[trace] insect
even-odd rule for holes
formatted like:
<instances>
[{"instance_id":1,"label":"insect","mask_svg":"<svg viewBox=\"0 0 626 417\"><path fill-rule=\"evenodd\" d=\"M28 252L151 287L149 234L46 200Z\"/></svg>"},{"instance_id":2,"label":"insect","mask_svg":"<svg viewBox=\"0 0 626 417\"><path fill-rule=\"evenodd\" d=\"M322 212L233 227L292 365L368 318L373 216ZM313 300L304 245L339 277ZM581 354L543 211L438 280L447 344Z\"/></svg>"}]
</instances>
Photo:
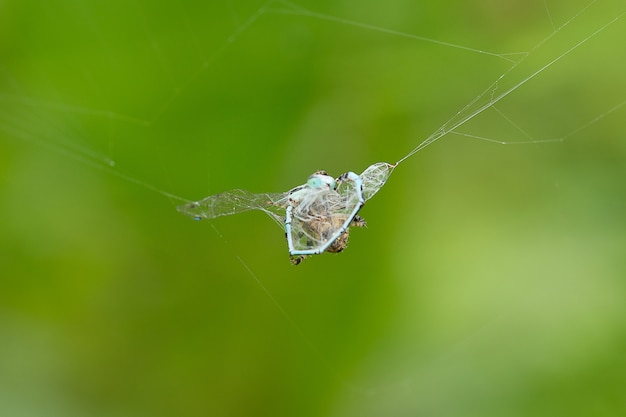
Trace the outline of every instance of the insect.
<instances>
[{"instance_id":1,"label":"insect","mask_svg":"<svg viewBox=\"0 0 626 417\"><path fill-rule=\"evenodd\" d=\"M380 190L396 165L381 162L372 165L359 175L352 172L346 173L335 179L325 171L317 171L310 176L305 184L296 187L285 193L254 193L238 189L207 197L199 201L179 206L177 210L197 220L208 219L235 214L251 210L262 210L284 228L291 262L296 265L308 256L326 252L339 253L347 247L350 227L364 227L367 223L358 214L364 204Z\"/></svg>"}]
</instances>

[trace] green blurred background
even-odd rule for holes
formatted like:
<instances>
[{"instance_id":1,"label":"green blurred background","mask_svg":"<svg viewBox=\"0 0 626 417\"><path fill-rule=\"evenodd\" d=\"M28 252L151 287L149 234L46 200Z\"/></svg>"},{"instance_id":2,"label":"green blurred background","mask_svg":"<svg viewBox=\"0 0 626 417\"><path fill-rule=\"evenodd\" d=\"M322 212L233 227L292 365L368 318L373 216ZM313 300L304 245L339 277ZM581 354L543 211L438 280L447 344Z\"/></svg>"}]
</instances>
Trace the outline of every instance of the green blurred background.
<instances>
[{"instance_id":1,"label":"green blurred background","mask_svg":"<svg viewBox=\"0 0 626 417\"><path fill-rule=\"evenodd\" d=\"M353 231L349 248L340 255L324 254L295 267L288 262L283 232L260 212L196 223L176 212L174 195L193 200L239 186L254 191L284 191L303 182L311 172L324 168L334 175L402 157L480 93L512 64L504 59L385 32L382 28L497 53L528 51L589 4L585 1L330 1L266 2L254 0L186 1L0 1L0 416L618 416L626 414L626 149L623 108L561 142L505 146L450 134L405 162L361 212L370 227ZM489 109L458 131L508 141L563 137L626 99L626 24L623 17L503 100L497 108L522 128L523 132ZM624 12L623 0L598 0L501 82L501 92Z\"/></svg>"}]
</instances>

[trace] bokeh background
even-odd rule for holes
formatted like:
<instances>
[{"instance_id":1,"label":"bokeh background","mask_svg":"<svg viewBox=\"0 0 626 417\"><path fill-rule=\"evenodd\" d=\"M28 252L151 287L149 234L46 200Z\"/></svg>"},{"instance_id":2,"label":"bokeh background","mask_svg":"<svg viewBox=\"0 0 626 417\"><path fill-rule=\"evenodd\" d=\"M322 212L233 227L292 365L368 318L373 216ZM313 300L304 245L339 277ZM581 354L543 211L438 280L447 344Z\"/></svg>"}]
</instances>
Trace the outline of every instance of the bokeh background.
<instances>
[{"instance_id":1,"label":"bokeh background","mask_svg":"<svg viewBox=\"0 0 626 417\"><path fill-rule=\"evenodd\" d=\"M626 415L626 133L624 108L606 112L626 99L626 27L622 0L452 1L326 1L266 2L258 0L182 1L0 1L0 414L4 416L586 416ZM409 36L415 35L495 53L532 52L522 65L499 83L501 92L618 17L616 21L510 95L497 106L515 125L490 108L458 131L509 142L567 137L563 142L505 146L451 134L404 162L362 212L370 227L354 231L345 253L315 257L296 267L289 264L283 232L262 213L250 213L196 223L176 212L177 196L192 200L239 186L253 191L286 191L320 168L337 175L348 170L361 171L374 161L397 161L504 73L512 63L500 57L428 42ZM532 48L581 11L579 15L540 48ZM607 116L575 134L569 134L601 114Z\"/></svg>"}]
</instances>

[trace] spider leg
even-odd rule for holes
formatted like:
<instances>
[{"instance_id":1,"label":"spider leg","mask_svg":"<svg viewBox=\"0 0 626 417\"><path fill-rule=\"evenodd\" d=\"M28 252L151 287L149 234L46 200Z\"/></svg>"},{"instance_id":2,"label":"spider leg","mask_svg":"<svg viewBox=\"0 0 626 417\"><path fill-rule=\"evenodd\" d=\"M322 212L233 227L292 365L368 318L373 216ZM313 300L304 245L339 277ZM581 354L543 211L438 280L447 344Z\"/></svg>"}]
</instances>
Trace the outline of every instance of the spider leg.
<instances>
[{"instance_id":1,"label":"spider leg","mask_svg":"<svg viewBox=\"0 0 626 417\"><path fill-rule=\"evenodd\" d=\"M367 223L364 218L356 214L352 220L352 224L351 222L350 227L367 227Z\"/></svg>"},{"instance_id":2,"label":"spider leg","mask_svg":"<svg viewBox=\"0 0 626 417\"><path fill-rule=\"evenodd\" d=\"M290 255L290 260L293 265L299 265L306 257L306 255L295 255L297 256Z\"/></svg>"}]
</instances>

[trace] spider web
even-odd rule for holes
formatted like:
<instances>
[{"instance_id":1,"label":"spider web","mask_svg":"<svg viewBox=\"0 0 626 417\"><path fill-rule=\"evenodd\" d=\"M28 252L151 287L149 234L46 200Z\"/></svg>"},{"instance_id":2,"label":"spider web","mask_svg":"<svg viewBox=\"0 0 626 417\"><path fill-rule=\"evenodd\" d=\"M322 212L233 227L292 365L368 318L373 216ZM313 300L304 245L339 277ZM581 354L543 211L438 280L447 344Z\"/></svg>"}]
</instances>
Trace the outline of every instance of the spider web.
<instances>
[{"instance_id":1,"label":"spider web","mask_svg":"<svg viewBox=\"0 0 626 417\"><path fill-rule=\"evenodd\" d=\"M623 5L619 1L567 2L446 3L434 6L412 1L387 3L258 1L161 4L140 1L99 4L61 1L53 3L4 2L0 8L7 21L0 27L0 131L2 151L2 262L6 277L0 301L1 378L0 414L87 415L103 409L120 414L313 415L530 414L540 412L556 414L589 411L589 398L608 414L622 414L623 404L608 399L624 381L614 349L620 351L623 310L623 167L624 36ZM378 165L364 172L367 230L354 230L349 248L338 256L324 255L296 273L286 260L285 238L259 216L244 214L210 223L216 233L175 214L175 205L243 186L238 197L259 206L251 191L276 198L321 168L336 176L346 171L360 172L375 161L399 162L401 167L381 191L389 173ZM534 144L530 146L497 147L488 142ZM441 138L445 138L420 156L413 153Z\"/></svg>"}]
</instances>

